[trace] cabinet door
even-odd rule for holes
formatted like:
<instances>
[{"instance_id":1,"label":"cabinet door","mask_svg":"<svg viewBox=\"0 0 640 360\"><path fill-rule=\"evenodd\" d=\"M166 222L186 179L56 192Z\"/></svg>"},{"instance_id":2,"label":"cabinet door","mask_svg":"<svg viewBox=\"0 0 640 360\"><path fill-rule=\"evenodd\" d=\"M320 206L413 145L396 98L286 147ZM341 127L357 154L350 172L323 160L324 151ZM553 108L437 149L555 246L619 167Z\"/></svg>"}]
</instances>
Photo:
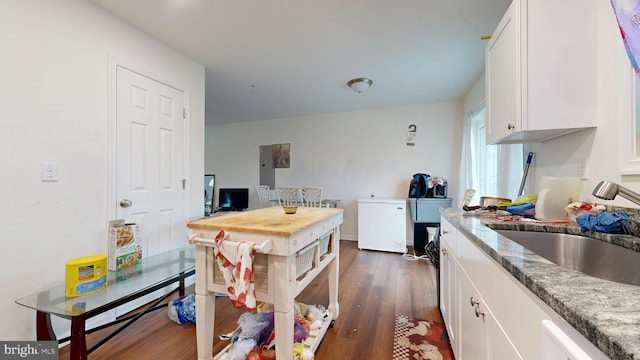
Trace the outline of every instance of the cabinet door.
<instances>
[{"instance_id":1,"label":"cabinet door","mask_svg":"<svg viewBox=\"0 0 640 360\"><path fill-rule=\"evenodd\" d=\"M456 235L457 237L457 232L454 226L444 218L441 218L440 233L441 238L446 242L453 253L457 253L457 242Z\"/></svg>"},{"instance_id":2,"label":"cabinet door","mask_svg":"<svg viewBox=\"0 0 640 360\"><path fill-rule=\"evenodd\" d=\"M480 295L471 281L460 267L457 272L458 290L459 295L457 304L459 316L459 327L460 331L458 340L459 352L456 356L456 360L489 360L487 335L484 317L476 315L476 306L471 301L480 301L479 310L483 311L484 304L482 303Z\"/></svg>"},{"instance_id":3,"label":"cabinet door","mask_svg":"<svg viewBox=\"0 0 640 360\"><path fill-rule=\"evenodd\" d=\"M460 333L458 338L459 348L459 355L456 353L456 359L461 360L472 359L470 360L482 359L493 360L497 359L504 360L521 360L522 358L517 351L506 334L501 327L471 281L461 269L457 272L459 281Z\"/></svg>"},{"instance_id":4,"label":"cabinet door","mask_svg":"<svg viewBox=\"0 0 640 360\"><path fill-rule=\"evenodd\" d=\"M457 263L454 254L449 245L443 237L440 240L440 308L454 354L458 355L458 335L457 314L456 310L457 298L456 273Z\"/></svg>"},{"instance_id":5,"label":"cabinet door","mask_svg":"<svg viewBox=\"0 0 640 360\"><path fill-rule=\"evenodd\" d=\"M485 307L484 312L487 333L488 351L488 359L514 360L521 360L522 356L518 352L488 307Z\"/></svg>"},{"instance_id":6,"label":"cabinet door","mask_svg":"<svg viewBox=\"0 0 640 360\"><path fill-rule=\"evenodd\" d=\"M521 130L521 106L520 61L519 50L520 46L519 35L519 1L513 1L492 36L486 48L486 95L487 117L487 144L492 143L513 133Z\"/></svg>"},{"instance_id":7,"label":"cabinet door","mask_svg":"<svg viewBox=\"0 0 640 360\"><path fill-rule=\"evenodd\" d=\"M487 144L543 141L597 125L597 47L593 39L598 38L596 0L513 0L485 48L487 123ZM552 54L563 54L560 58Z\"/></svg>"}]
</instances>

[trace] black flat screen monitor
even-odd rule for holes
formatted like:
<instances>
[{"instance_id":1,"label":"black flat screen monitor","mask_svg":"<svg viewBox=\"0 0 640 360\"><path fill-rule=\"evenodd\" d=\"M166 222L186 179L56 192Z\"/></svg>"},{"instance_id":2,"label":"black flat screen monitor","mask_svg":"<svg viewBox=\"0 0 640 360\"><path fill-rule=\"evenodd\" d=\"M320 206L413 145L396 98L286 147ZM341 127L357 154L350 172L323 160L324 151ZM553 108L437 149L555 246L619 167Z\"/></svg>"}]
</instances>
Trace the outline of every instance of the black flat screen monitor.
<instances>
[{"instance_id":1,"label":"black flat screen monitor","mask_svg":"<svg viewBox=\"0 0 640 360\"><path fill-rule=\"evenodd\" d=\"M218 207L220 211L242 211L248 209L249 189L247 188L220 188L219 190Z\"/></svg>"}]
</instances>

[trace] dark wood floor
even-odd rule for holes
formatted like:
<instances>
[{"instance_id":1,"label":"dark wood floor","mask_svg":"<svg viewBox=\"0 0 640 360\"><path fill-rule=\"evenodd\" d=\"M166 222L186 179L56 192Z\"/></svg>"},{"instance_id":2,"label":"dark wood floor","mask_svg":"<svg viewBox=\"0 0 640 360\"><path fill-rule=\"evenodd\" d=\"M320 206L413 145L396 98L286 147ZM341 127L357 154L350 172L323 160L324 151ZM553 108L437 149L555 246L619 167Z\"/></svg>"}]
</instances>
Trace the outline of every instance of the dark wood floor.
<instances>
[{"instance_id":1,"label":"dark wood floor","mask_svg":"<svg viewBox=\"0 0 640 360\"><path fill-rule=\"evenodd\" d=\"M402 259L401 254L361 250L357 249L357 242L341 240L339 292L340 314L333 327L328 330L316 353L316 360L351 359L390 359L392 352L395 314L401 314L424 319L442 320L437 305L435 268L427 261L410 261ZM197 359L195 324L180 325L170 320L165 308L145 316L89 355L89 360L113 359ZM218 340L218 334L232 331L237 327L236 318L246 310L233 309L227 297L218 297L216 303L214 355L228 344ZM321 274L298 296L297 301L309 304L326 304L328 300L328 287L325 274ZM99 341L109 329L105 329L88 336L87 341L89 347ZM69 350L67 346L60 351L60 359L69 359ZM193 293L193 287L188 287L186 292Z\"/></svg>"}]
</instances>

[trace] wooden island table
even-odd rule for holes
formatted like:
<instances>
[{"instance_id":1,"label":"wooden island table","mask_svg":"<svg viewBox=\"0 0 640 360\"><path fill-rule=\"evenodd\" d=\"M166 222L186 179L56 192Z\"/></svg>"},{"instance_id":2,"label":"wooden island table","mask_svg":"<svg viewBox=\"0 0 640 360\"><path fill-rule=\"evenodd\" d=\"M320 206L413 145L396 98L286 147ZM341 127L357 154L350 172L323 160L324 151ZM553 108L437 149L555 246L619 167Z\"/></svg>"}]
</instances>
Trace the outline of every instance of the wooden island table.
<instances>
[{"instance_id":1,"label":"wooden island table","mask_svg":"<svg viewBox=\"0 0 640 360\"><path fill-rule=\"evenodd\" d=\"M285 214L283 208L278 206L243 212L189 222L190 240L196 247L196 330L198 359L211 359L214 335L215 293L227 293L224 278L214 258L215 236L223 229L233 242L253 242L258 250L253 263L256 299L273 305L276 337L276 359L288 359L293 357L294 317L294 305L296 296L324 269L328 266L329 295L328 310L329 315L321 328L311 332L304 345L315 352L330 323L339 315L338 297L339 253L340 225L343 221L343 209L299 207L296 214ZM228 348L217 355L218 359Z\"/></svg>"}]
</instances>

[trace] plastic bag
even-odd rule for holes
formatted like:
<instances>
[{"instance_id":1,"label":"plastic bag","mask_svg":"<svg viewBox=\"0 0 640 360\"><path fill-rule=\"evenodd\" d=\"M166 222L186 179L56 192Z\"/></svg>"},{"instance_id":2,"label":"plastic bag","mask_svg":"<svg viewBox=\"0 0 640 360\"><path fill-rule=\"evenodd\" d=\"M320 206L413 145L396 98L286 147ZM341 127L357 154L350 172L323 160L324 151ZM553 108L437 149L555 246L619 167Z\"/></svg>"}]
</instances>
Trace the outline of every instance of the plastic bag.
<instances>
[{"instance_id":1,"label":"plastic bag","mask_svg":"<svg viewBox=\"0 0 640 360\"><path fill-rule=\"evenodd\" d=\"M179 324L184 324L188 322L195 322L196 318L195 309L195 295L191 294L182 299L172 300L168 305L168 317L173 321Z\"/></svg>"},{"instance_id":2,"label":"plastic bag","mask_svg":"<svg viewBox=\"0 0 640 360\"><path fill-rule=\"evenodd\" d=\"M248 354L256 347L256 343L255 339L247 337L237 338L230 350L221 357L221 360L242 360L246 359Z\"/></svg>"},{"instance_id":3,"label":"plastic bag","mask_svg":"<svg viewBox=\"0 0 640 360\"><path fill-rule=\"evenodd\" d=\"M238 320L238 324L240 327L242 336L254 338L258 346L263 346L274 328L274 312L264 312L262 313L243 313Z\"/></svg>"}]
</instances>

